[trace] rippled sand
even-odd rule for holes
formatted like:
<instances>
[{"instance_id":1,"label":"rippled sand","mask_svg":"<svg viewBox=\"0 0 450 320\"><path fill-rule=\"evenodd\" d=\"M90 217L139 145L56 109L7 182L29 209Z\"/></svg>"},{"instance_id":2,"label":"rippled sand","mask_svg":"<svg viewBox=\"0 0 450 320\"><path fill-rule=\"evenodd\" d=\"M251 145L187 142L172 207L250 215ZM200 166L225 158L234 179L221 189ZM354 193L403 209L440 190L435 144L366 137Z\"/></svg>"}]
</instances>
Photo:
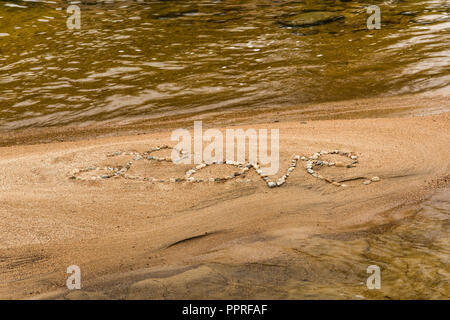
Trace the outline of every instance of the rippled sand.
<instances>
[{"instance_id":1,"label":"rippled sand","mask_svg":"<svg viewBox=\"0 0 450 320\"><path fill-rule=\"evenodd\" d=\"M2 231L0 241L0 297L5 298L269 298L344 298L349 299L448 298L448 228L449 200L448 183L450 166L448 149L450 121L449 114L364 119L299 121L300 111L277 115L282 120L274 123L273 113L259 124L238 125L242 128L280 128L280 168L283 172L293 154L308 155L324 149L346 149L360 154L357 168L327 168L326 174L342 181L363 176L380 176L381 182L364 185L358 179L348 182L349 188L338 188L313 178L303 170L295 170L283 187L269 190L254 172L249 174L252 182L236 180L218 184L157 184L119 179L100 181L79 181L67 179L69 172L76 168L114 165L106 154L120 150L143 151L160 144L170 144L170 130L163 129L155 133L42 144L1 147L0 152L0 227ZM183 175L186 168L148 162L134 168L138 174ZM81 267L83 290L70 292L65 288L66 268L74 264ZM382 289L369 291L365 284L368 265L378 265L382 271Z\"/></svg>"}]
</instances>

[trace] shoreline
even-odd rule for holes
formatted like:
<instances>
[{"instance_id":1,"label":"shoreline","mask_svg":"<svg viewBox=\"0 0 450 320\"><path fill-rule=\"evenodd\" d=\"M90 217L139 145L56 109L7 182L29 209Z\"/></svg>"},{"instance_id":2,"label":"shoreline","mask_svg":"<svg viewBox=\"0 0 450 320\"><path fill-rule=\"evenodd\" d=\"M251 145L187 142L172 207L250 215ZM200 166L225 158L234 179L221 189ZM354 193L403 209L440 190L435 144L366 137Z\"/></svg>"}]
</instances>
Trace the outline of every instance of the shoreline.
<instances>
[{"instance_id":1,"label":"shoreline","mask_svg":"<svg viewBox=\"0 0 450 320\"><path fill-rule=\"evenodd\" d=\"M353 119L414 116L421 115L435 114L450 111L447 94L443 93L439 95L430 95L420 94L338 101L334 102L313 103L287 107L265 108L254 110L219 109L214 112L210 111L152 118L142 120L114 121L110 123L83 126L75 124L58 127L37 127L8 130L0 130L0 147L4 147L23 144L27 145L42 144L54 142L77 141L106 137L117 137L131 135L138 135L163 131L167 132L172 129L192 126L193 120L203 120L207 127L217 127L267 123L277 121L297 121Z\"/></svg>"},{"instance_id":2,"label":"shoreline","mask_svg":"<svg viewBox=\"0 0 450 320\"><path fill-rule=\"evenodd\" d=\"M24 131L8 136L0 135L2 144L0 159L0 204L0 228L4 231L0 244L0 265L4 281L0 284L0 298L113 298L124 299L147 298L182 298L188 291L192 298L314 298L314 290L322 297L336 298L330 288L342 285L342 297L351 299L366 276L364 265L378 259L364 252L367 239L393 232L417 215L415 209L438 190L448 188L450 167L448 145L450 138L450 112L413 118L419 109L405 106L409 99L380 99L369 114L384 114L385 118L356 117L356 108L367 102L353 101L347 111L340 103L326 104L321 110L307 116L306 110L273 111L256 118L244 117L237 121L239 128L278 128L280 132L280 171L285 171L293 154L310 155L319 150L340 148L361 154L359 166L350 169L324 168L324 172L337 179L348 180L349 188L338 188L309 176L304 169L295 171L281 188L268 189L254 171L248 173L249 182L239 179L218 184L161 184L119 179L104 181L74 181L67 178L70 171L92 165L105 166L117 165L105 154L119 150L135 150L142 152L155 145L171 144L169 128L192 124L193 119L177 122L167 121L159 133L148 123L136 128L133 135L126 126L116 137L107 129L101 129L98 135L84 129L70 141L34 144L44 137L39 132L33 139ZM394 281L404 271L400 268L387 277L393 278L386 293L363 291L366 298L411 298L406 290L416 284L413 279L401 278L407 284ZM182 175L189 167L142 163L133 168L136 175ZM81 266L84 290L70 292L64 288L67 265ZM361 176L379 176L381 181L367 185L352 179ZM450 104L434 97L428 103L447 111ZM432 278L423 293L432 297L446 292L433 290ZM229 174L226 167L209 168L211 174L220 175ZM223 128L236 124L236 120L217 119ZM49 128L45 134L52 136L57 132ZM423 97L415 106L425 106ZM443 268L438 259L433 268ZM333 279L332 267L339 271ZM331 120L318 120L322 117L335 118ZM345 276L346 268L354 272ZM322 278L335 284L323 283ZM354 262L348 266L344 259Z\"/></svg>"}]
</instances>

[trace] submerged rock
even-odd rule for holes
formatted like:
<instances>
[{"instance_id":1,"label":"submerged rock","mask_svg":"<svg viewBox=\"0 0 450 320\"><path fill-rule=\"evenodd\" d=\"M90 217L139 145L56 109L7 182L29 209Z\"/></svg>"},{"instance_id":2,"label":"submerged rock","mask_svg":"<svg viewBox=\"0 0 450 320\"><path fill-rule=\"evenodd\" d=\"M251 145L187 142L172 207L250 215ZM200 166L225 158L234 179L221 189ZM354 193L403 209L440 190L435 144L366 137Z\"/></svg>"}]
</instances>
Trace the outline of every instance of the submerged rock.
<instances>
[{"instance_id":1,"label":"submerged rock","mask_svg":"<svg viewBox=\"0 0 450 320\"><path fill-rule=\"evenodd\" d=\"M314 11L310 12L304 12L297 14L286 16L279 20L279 23L286 26L293 27L302 28L327 24L335 21L344 19L344 16L338 14L334 12L318 11Z\"/></svg>"}]
</instances>

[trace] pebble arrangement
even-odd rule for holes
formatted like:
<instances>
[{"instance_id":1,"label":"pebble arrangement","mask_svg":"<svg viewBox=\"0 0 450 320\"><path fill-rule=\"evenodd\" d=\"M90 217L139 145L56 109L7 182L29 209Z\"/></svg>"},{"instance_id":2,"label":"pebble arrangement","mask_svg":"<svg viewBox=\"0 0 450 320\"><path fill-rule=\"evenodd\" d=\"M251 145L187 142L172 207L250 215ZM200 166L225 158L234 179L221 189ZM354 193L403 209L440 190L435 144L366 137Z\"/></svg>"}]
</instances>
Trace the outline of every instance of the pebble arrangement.
<instances>
[{"instance_id":1,"label":"pebble arrangement","mask_svg":"<svg viewBox=\"0 0 450 320\"><path fill-rule=\"evenodd\" d=\"M290 175L296 168L299 160L306 162L305 168L307 173L316 178L322 180L335 186L347 187L347 185L333 180L333 179L325 177L318 173L318 168L326 166L344 167L349 168L355 167L358 163L358 157L355 153L337 150L329 151L323 150L314 154L310 157L294 155L286 172L282 177L275 181L271 180L263 171L258 163L244 163L228 160L225 162L215 161L211 163L202 163L191 169L186 172L184 178L156 179L152 177L144 177L126 174L135 161L146 160L164 162L173 162L171 157L161 157L150 155L154 152L168 149L175 150L179 153L180 159L187 157L188 153L166 145L161 145L143 153L132 151L125 152L119 151L106 155L112 157L124 155L132 156L134 158L123 166L113 167L96 167L92 166L84 169L75 169L70 175L70 179L81 180L100 180L114 178L121 178L133 180L145 181L163 183L198 182L223 182L234 179L238 177L244 177L249 170L253 168L269 188L281 187L286 181ZM207 166L225 164L235 166L239 170L225 177L219 178L211 177L207 179L199 178L195 178L193 175ZM353 161L349 164L342 162L335 162L320 160L321 156L329 154L340 155L348 158ZM82 177L78 174L89 172L94 172L105 171L106 173L89 177ZM367 185L371 183L380 181L380 177L365 178L362 184ZM251 178L245 181L250 182Z\"/></svg>"},{"instance_id":2,"label":"pebble arrangement","mask_svg":"<svg viewBox=\"0 0 450 320\"><path fill-rule=\"evenodd\" d=\"M339 167L345 167L350 168L355 167L358 163L358 157L356 154L349 152L337 150L329 151L323 150L314 154L310 157L301 157L301 161L306 161L306 170L309 174L318 179L323 180L331 184L337 186L346 187L348 185L337 182L330 178L325 177L320 174L313 169L318 168L325 166L329 166L330 167L334 166ZM340 155L346 157L352 160L351 164L346 164L343 162L331 162L323 160L320 160L320 156L331 154ZM362 183L368 185L373 181L377 181L381 180L377 177L373 177L371 180L367 179ZM369 181L369 183L366 182Z\"/></svg>"}]
</instances>

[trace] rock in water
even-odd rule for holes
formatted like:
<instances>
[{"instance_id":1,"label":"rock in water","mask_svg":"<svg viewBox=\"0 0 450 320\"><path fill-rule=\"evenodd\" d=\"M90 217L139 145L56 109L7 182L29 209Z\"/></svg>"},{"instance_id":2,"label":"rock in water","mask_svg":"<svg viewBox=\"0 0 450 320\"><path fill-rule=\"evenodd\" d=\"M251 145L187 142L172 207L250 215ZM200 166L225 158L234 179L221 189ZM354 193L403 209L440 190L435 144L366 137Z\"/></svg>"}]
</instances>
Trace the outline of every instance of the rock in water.
<instances>
[{"instance_id":1,"label":"rock in water","mask_svg":"<svg viewBox=\"0 0 450 320\"><path fill-rule=\"evenodd\" d=\"M321 25L333 22L339 20L344 19L344 16L338 14L333 12L319 11L314 11L310 12L305 12L293 15L283 17L279 22L286 26L293 27L302 28Z\"/></svg>"}]
</instances>

